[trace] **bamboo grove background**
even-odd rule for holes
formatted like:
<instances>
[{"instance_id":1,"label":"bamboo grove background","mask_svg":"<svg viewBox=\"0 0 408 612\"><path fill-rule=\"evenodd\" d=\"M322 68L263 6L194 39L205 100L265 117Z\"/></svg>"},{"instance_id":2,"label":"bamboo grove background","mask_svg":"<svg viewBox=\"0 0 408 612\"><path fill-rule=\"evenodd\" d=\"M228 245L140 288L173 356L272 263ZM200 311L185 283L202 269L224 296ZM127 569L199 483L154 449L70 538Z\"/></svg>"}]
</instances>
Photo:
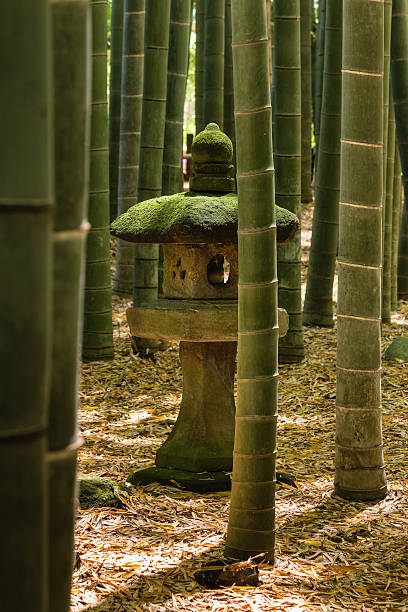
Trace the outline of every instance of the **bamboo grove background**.
<instances>
[{"instance_id":1,"label":"bamboo grove background","mask_svg":"<svg viewBox=\"0 0 408 612\"><path fill-rule=\"evenodd\" d=\"M160 252L157 245L133 247L118 240L113 290L111 284L109 222L142 200L183 190L182 164L186 92L193 90L195 109L190 121L197 133L214 121L236 142L240 259L237 448L227 549L232 556L245 557L260 550L273 559L277 362L300 362L304 357L302 325L333 326L333 284L337 261L339 269L336 491L348 499L374 499L386 495L381 433L381 321L388 321L400 298L408 297L408 0L319 0L240 0L104 0L32 0L23 4L5 0L0 36L7 96L0 99L3 150L0 187L0 260L4 286L11 288L0 300L0 312L5 325L1 340L3 359L0 434L2 496L18 503L4 506L7 518L0 522L4 547L0 572L2 585L18 583L21 610L68 609L75 499L75 460L78 441L76 419L79 354L85 360L113 360L112 291L143 305L155 300L159 291ZM302 310L300 270L300 230L293 241L275 251L274 197L277 203L302 218L302 202L315 202L305 302ZM278 344L276 314L277 303L289 313L289 333ZM157 344L136 339L141 349L161 349ZM259 456L260 421L264 430L264 456ZM6 596L5 609L13 609ZM33 350L20 352L23 344Z\"/></svg>"}]
</instances>

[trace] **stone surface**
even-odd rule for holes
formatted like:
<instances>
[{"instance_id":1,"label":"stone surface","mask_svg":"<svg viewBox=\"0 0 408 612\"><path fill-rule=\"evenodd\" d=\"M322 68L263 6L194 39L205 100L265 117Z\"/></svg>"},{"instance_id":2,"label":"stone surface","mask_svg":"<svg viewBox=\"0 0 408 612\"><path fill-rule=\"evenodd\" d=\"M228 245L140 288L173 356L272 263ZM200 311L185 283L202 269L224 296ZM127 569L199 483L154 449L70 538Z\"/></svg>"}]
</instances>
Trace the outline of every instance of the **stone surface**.
<instances>
[{"instance_id":1,"label":"stone surface","mask_svg":"<svg viewBox=\"0 0 408 612\"><path fill-rule=\"evenodd\" d=\"M201 472L197 473L174 469L160 468L153 466L152 467L133 470L128 477L128 481L133 485L148 484L155 482L165 485L172 486L194 492L199 492L203 493L208 492L223 491L227 491L231 489L231 481L229 473L223 472Z\"/></svg>"},{"instance_id":2,"label":"stone surface","mask_svg":"<svg viewBox=\"0 0 408 612\"><path fill-rule=\"evenodd\" d=\"M130 495L129 490L125 487L111 480L97 477L91 478L83 478L78 480L79 486L79 501L82 509L86 509L94 507L106 507L123 508L123 504L120 497L127 499Z\"/></svg>"},{"instance_id":3,"label":"stone surface","mask_svg":"<svg viewBox=\"0 0 408 612\"><path fill-rule=\"evenodd\" d=\"M174 468L193 472L210 471L230 471L232 467L232 456L234 437L235 406L234 401L234 382L236 351L236 342L189 342L181 341L180 346L180 357L183 374L183 396L177 421L167 440L159 449L156 455L156 466L164 468Z\"/></svg>"},{"instance_id":4,"label":"stone surface","mask_svg":"<svg viewBox=\"0 0 408 612\"><path fill-rule=\"evenodd\" d=\"M113 222L111 228L111 233L118 238L135 243L162 243L195 244L214 243L237 244L238 214L238 194L232 193L216 196L212 194L194 193L190 191L168 196L164 196L142 202L130 208ZM276 206L277 243L281 244L290 241L299 227L299 222L295 214Z\"/></svg>"},{"instance_id":5,"label":"stone surface","mask_svg":"<svg viewBox=\"0 0 408 612\"><path fill-rule=\"evenodd\" d=\"M236 300L230 300L209 302L159 299L154 306L131 308L127 310L127 319L132 336L159 338L165 340L187 340L193 342L224 342L237 340L237 327L238 323L237 304ZM278 308L279 337L285 336L288 328L288 316L286 311Z\"/></svg>"},{"instance_id":6,"label":"stone surface","mask_svg":"<svg viewBox=\"0 0 408 612\"><path fill-rule=\"evenodd\" d=\"M201 176L194 173L190 178L190 190L196 192L204 192L227 193L234 191L235 187L235 179L231 177L205 174Z\"/></svg>"},{"instance_id":7,"label":"stone surface","mask_svg":"<svg viewBox=\"0 0 408 612\"><path fill-rule=\"evenodd\" d=\"M400 336L393 341L386 350L384 356L385 360L399 360L404 362L408 362L408 336Z\"/></svg>"},{"instance_id":8,"label":"stone surface","mask_svg":"<svg viewBox=\"0 0 408 612\"><path fill-rule=\"evenodd\" d=\"M198 472L198 473L175 469L159 468L155 466L132 470L127 481L136 486L142 484L146 485L155 482L168 486L172 486L194 492L204 492L227 491L231 489L231 481L230 472ZM278 485L284 485L299 490L299 486L293 474L276 471L276 481Z\"/></svg>"},{"instance_id":9,"label":"stone surface","mask_svg":"<svg viewBox=\"0 0 408 612\"><path fill-rule=\"evenodd\" d=\"M164 261L163 294L165 298L218 300L237 299L238 271L237 245L212 244L200 245L172 245L163 245Z\"/></svg>"}]
</instances>

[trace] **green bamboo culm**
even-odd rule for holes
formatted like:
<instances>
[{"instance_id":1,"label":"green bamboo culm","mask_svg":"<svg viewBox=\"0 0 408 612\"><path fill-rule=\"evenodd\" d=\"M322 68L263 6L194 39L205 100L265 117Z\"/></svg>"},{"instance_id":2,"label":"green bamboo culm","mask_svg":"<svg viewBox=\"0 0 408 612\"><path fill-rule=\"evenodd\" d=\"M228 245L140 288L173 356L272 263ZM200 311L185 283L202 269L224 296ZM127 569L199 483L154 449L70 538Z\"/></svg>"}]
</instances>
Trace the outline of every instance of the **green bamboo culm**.
<instances>
[{"instance_id":1,"label":"green bamboo culm","mask_svg":"<svg viewBox=\"0 0 408 612\"><path fill-rule=\"evenodd\" d=\"M311 43L311 27L312 23L311 6L310 0L300 0L301 28L301 87L302 141L302 202L306 203L311 202L313 198L312 194L311 183L312 178L311 174L312 160L311 137L312 121L312 66Z\"/></svg>"},{"instance_id":2,"label":"green bamboo culm","mask_svg":"<svg viewBox=\"0 0 408 612\"><path fill-rule=\"evenodd\" d=\"M381 262L383 165L383 72L384 58L383 35L383 3L369 0L344 0L343 36L341 174L338 265L339 269L338 310L335 487L335 494L346 499L370 500L383 498L387 492L384 464L381 421Z\"/></svg>"},{"instance_id":3,"label":"green bamboo culm","mask_svg":"<svg viewBox=\"0 0 408 612\"><path fill-rule=\"evenodd\" d=\"M403 299L408 299L408 0L393 0L392 11L391 46L391 73L392 93L394 105L396 125L396 132L401 163L404 198L404 203L401 221L399 244L398 269L398 296Z\"/></svg>"},{"instance_id":4,"label":"green bamboo culm","mask_svg":"<svg viewBox=\"0 0 408 612\"><path fill-rule=\"evenodd\" d=\"M271 0L268 3L270 16L269 21L269 26L268 35L270 39L270 61L269 59L270 67L270 71L271 69L273 74L274 50L274 2ZM271 83L271 87L273 85L272 78L270 74ZM271 93L271 99L273 103L273 96Z\"/></svg>"},{"instance_id":5,"label":"green bamboo culm","mask_svg":"<svg viewBox=\"0 0 408 612\"><path fill-rule=\"evenodd\" d=\"M108 139L107 94L106 88L107 78L107 3L100 0L90 0L92 25L92 75L91 120L89 191L89 209L88 216L91 227L87 240L84 321L83 348L82 354L84 361L109 360L114 357L112 322L112 303L110 273L110 244L109 221L110 216L109 197L109 162Z\"/></svg>"},{"instance_id":6,"label":"green bamboo culm","mask_svg":"<svg viewBox=\"0 0 408 612\"><path fill-rule=\"evenodd\" d=\"M169 38L170 0L146 0L146 11L144 65L144 77L141 134L140 165L138 188L138 198L139 202L161 195L162 185L162 169L166 112L167 76ZM135 245L135 268L133 294L133 302L135 306L156 302L158 295L158 262L159 252L158 245ZM142 350L158 346L161 342L141 338L137 338L138 349Z\"/></svg>"},{"instance_id":7,"label":"green bamboo culm","mask_svg":"<svg viewBox=\"0 0 408 612\"><path fill-rule=\"evenodd\" d=\"M392 253L391 276L391 307L392 311L396 311L398 307L398 244L400 228L401 206L402 200L401 167L397 141L395 138L394 167L393 203L392 224Z\"/></svg>"},{"instance_id":8,"label":"green bamboo culm","mask_svg":"<svg viewBox=\"0 0 408 612\"><path fill-rule=\"evenodd\" d=\"M317 50L317 27L315 9L314 4L314 0L310 0L311 26L311 92L312 114L312 127L314 132L315 101L316 93L316 72ZM313 149L313 144L311 141L312 151L312 181L313 179L314 168Z\"/></svg>"},{"instance_id":9,"label":"green bamboo culm","mask_svg":"<svg viewBox=\"0 0 408 612\"><path fill-rule=\"evenodd\" d=\"M196 53L195 58L195 118L196 134L200 133L204 128L203 109L204 81L204 31L205 9L205 0L196 0L195 9L195 26L196 40L195 49Z\"/></svg>"},{"instance_id":10,"label":"green bamboo culm","mask_svg":"<svg viewBox=\"0 0 408 612\"><path fill-rule=\"evenodd\" d=\"M263 553L273 563L275 538L275 477L278 367L277 362L278 334L277 305L276 232L274 198L274 181L267 28L265 0L243 0L232 4L235 117L237 150L237 172L239 207L238 249L239 255L238 324L238 389L230 513L226 544L226 555L233 558L245 558ZM257 75L257 86L254 87L253 74Z\"/></svg>"},{"instance_id":11,"label":"green bamboo culm","mask_svg":"<svg viewBox=\"0 0 408 612\"><path fill-rule=\"evenodd\" d=\"M118 215L122 214L138 202L137 195L139 171L143 83L145 9L145 0L125 0L124 11L121 96L120 129L118 192ZM117 243L115 271L113 283L113 293L124 296L132 296L134 281L134 245L118 239Z\"/></svg>"},{"instance_id":12,"label":"green bamboo culm","mask_svg":"<svg viewBox=\"0 0 408 612\"><path fill-rule=\"evenodd\" d=\"M69 611L74 538L74 524L77 503L75 479L78 442L77 414L79 369L79 345L82 326L85 252L88 225L85 220L87 203L88 133L89 102L88 89L88 59L89 55L88 0L52 0L54 79L54 128L56 212L54 218L54 253L53 348L51 390L48 425L49 538L49 611Z\"/></svg>"},{"instance_id":13,"label":"green bamboo culm","mask_svg":"<svg viewBox=\"0 0 408 612\"><path fill-rule=\"evenodd\" d=\"M26 610L32 612L47 611L48 588L47 535L48 531L47 502L47 415L51 369L52 313L52 238L54 198L53 187L52 96L52 62L50 8L48 0L17 3L13 0L2 2L0 49L2 61L2 85L6 94L0 97L2 151L0 169L0 265L2 288L0 303L0 316L3 323L0 339L0 350L2 355L0 409L0 450L1 508L0 534L2 545L0 568L1 606L3 610Z\"/></svg>"},{"instance_id":14,"label":"green bamboo culm","mask_svg":"<svg viewBox=\"0 0 408 612\"><path fill-rule=\"evenodd\" d=\"M300 0L275 0L274 54L274 161L276 172L276 204L289 210L301 218L301 88L300 29ZM277 262L279 282L279 306L289 313L289 328L286 336L279 340L279 362L300 362L304 356L304 347L302 327L301 278L301 234L300 227L290 243L277 246Z\"/></svg>"},{"instance_id":15,"label":"green bamboo culm","mask_svg":"<svg viewBox=\"0 0 408 612\"><path fill-rule=\"evenodd\" d=\"M110 62L109 108L109 179L110 201L110 221L112 222L118 215L118 181L119 147L121 96L122 54L123 25L124 7L124 0L112 0L111 7L111 29Z\"/></svg>"},{"instance_id":16,"label":"green bamboo culm","mask_svg":"<svg viewBox=\"0 0 408 612\"><path fill-rule=\"evenodd\" d=\"M324 67L325 50L326 0L320 0L318 10L318 23L316 37L316 59L314 69L315 92L314 93L314 111L313 115L314 119L315 149L315 168L317 168L317 163L320 134L321 113L323 89Z\"/></svg>"},{"instance_id":17,"label":"green bamboo culm","mask_svg":"<svg viewBox=\"0 0 408 612\"><path fill-rule=\"evenodd\" d=\"M189 46L191 19L191 0L171 0L168 67L167 76L167 97L163 161L162 194L167 195L179 192L182 181L183 124L189 53Z\"/></svg>"},{"instance_id":18,"label":"green bamboo culm","mask_svg":"<svg viewBox=\"0 0 408 612\"><path fill-rule=\"evenodd\" d=\"M382 322L390 322L391 318L391 286L392 264L392 229L393 207L394 169L395 137L395 119L392 105L389 110L389 115L387 135L388 139L387 154L387 174L386 189L385 206L383 206L383 224L384 228L383 233L384 238L383 243L382 291Z\"/></svg>"},{"instance_id":19,"label":"green bamboo culm","mask_svg":"<svg viewBox=\"0 0 408 612\"><path fill-rule=\"evenodd\" d=\"M383 149L383 242L385 228L384 217L386 205L387 189L387 172L388 150L388 136L389 118L390 96L390 88L388 84L390 81L390 57L391 35L392 5L392 0L384 0L384 76L383 99L384 108L383 117L383 140L384 144Z\"/></svg>"},{"instance_id":20,"label":"green bamboo culm","mask_svg":"<svg viewBox=\"0 0 408 612\"><path fill-rule=\"evenodd\" d=\"M231 2L231 0L225 0L225 40L224 63L224 132L228 135L232 142L235 150L235 136L234 113L233 75L232 42Z\"/></svg>"},{"instance_id":21,"label":"green bamboo culm","mask_svg":"<svg viewBox=\"0 0 408 612\"><path fill-rule=\"evenodd\" d=\"M408 214L406 210L405 199L405 185L403 185L403 202L400 223L400 229L398 253L398 284L397 282L398 290L398 298L405 300L408 298L408 266L407 262L408 244ZM404 182L404 175L402 171L402 182Z\"/></svg>"},{"instance_id":22,"label":"green bamboo culm","mask_svg":"<svg viewBox=\"0 0 408 612\"><path fill-rule=\"evenodd\" d=\"M222 131L224 118L224 45L225 41L224 37L225 23L225 0L205 0L204 41L204 78L203 101L203 110L204 126L212 122L217 123Z\"/></svg>"},{"instance_id":23,"label":"green bamboo culm","mask_svg":"<svg viewBox=\"0 0 408 612\"><path fill-rule=\"evenodd\" d=\"M342 79L341 75L342 57L342 34L343 4L342 0L332 0L327 4L326 21L324 75L320 131L320 152L317 158L315 189L315 202L313 216L312 234L303 316L303 324L333 327L333 284L335 272L338 240L338 226L340 183L340 148Z\"/></svg>"}]
</instances>

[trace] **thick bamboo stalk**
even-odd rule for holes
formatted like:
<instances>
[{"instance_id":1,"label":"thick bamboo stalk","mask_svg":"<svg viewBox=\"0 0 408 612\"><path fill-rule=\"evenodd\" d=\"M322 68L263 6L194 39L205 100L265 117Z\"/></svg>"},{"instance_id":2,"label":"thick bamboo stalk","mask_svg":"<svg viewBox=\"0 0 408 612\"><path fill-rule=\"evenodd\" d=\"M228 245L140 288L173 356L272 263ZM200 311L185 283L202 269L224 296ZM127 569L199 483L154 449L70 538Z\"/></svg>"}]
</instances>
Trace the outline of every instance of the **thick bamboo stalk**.
<instances>
[{"instance_id":1,"label":"thick bamboo stalk","mask_svg":"<svg viewBox=\"0 0 408 612\"><path fill-rule=\"evenodd\" d=\"M312 202L311 175L312 158L311 139L312 117L312 66L311 43L311 29L312 21L310 0L300 0L301 28L301 93L302 135L302 202Z\"/></svg>"},{"instance_id":2,"label":"thick bamboo stalk","mask_svg":"<svg viewBox=\"0 0 408 612\"><path fill-rule=\"evenodd\" d=\"M140 151L140 139L142 108L143 82L145 7L145 0L125 0L122 64L121 109L119 159L118 194L118 215L123 214L129 208L137 203ZM119 295L129 296L133 295L134 273L134 246L127 242L117 239L116 264L113 285L113 292Z\"/></svg>"},{"instance_id":3,"label":"thick bamboo stalk","mask_svg":"<svg viewBox=\"0 0 408 612\"><path fill-rule=\"evenodd\" d=\"M167 76L169 38L170 0L147 0L146 5L145 45L144 60L144 77L141 134L140 163L140 169L138 187L138 198L139 202L161 195L162 185L162 169L166 112ZM157 299L158 291L158 245L135 245L135 271L133 293L133 301L135 306L151 303ZM147 339L137 339L139 349L150 348L158 343Z\"/></svg>"},{"instance_id":4,"label":"thick bamboo stalk","mask_svg":"<svg viewBox=\"0 0 408 612\"><path fill-rule=\"evenodd\" d=\"M387 133L388 138L387 155L387 173L386 190L385 205L383 208L383 219L384 229L382 281L382 322L390 322L391 318L391 284L392 262L392 228L393 206L394 168L395 138L395 120L393 108L389 108L389 123Z\"/></svg>"},{"instance_id":5,"label":"thick bamboo stalk","mask_svg":"<svg viewBox=\"0 0 408 612\"><path fill-rule=\"evenodd\" d=\"M196 41L196 58L195 71L195 115L196 135L203 130L205 126L203 116L204 75L204 30L205 8L205 0L196 0L196 19L195 23Z\"/></svg>"},{"instance_id":6,"label":"thick bamboo stalk","mask_svg":"<svg viewBox=\"0 0 408 612\"><path fill-rule=\"evenodd\" d=\"M244 558L262 553L272 562L274 557L275 529L275 471L277 404L277 357L278 335L277 303L276 242L276 226L274 204L272 128L269 78L267 20L264 0L243 0L232 5L235 114L237 149L239 214L238 247L239 251L238 336L238 391L230 513L225 554L235 558ZM258 78L254 87L254 73Z\"/></svg>"},{"instance_id":7,"label":"thick bamboo stalk","mask_svg":"<svg viewBox=\"0 0 408 612\"><path fill-rule=\"evenodd\" d=\"M163 195L173 194L179 192L182 179L183 120L189 55L189 46L191 19L191 0L172 0L170 17L169 49L167 79L167 97L164 144L162 190Z\"/></svg>"},{"instance_id":8,"label":"thick bamboo stalk","mask_svg":"<svg viewBox=\"0 0 408 612\"><path fill-rule=\"evenodd\" d=\"M110 218L111 222L118 216L118 181L120 118L121 102L122 49L124 6L124 0L112 0L111 11L110 81L109 92L109 178L110 200Z\"/></svg>"},{"instance_id":9,"label":"thick bamboo stalk","mask_svg":"<svg viewBox=\"0 0 408 612\"><path fill-rule=\"evenodd\" d=\"M399 245L398 268L398 296L404 299L408 298L408 0L393 0L392 13L391 48L391 80L396 123L396 132L401 162L404 197L404 205L402 214Z\"/></svg>"},{"instance_id":10,"label":"thick bamboo stalk","mask_svg":"<svg viewBox=\"0 0 408 612\"><path fill-rule=\"evenodd\" d=\"M391 308L394 312L398 307L398 243L400 229L401 209L402 200L401 167L397 140L395 140L394 167L393 205L392 224L392 259L391 282Z\"/></svg>"},{"instance_id":11,"label":"thick bamboo stalk","mask_svg":"<svg viewBox=\"0 0 408 612\"><path fill-rule=\"evenodd\" d=\"M317 162L320 137L321 112L322 106L323 84L324 71L326 19L326 0L319 0L318 17L318 22L316 38L316 58L314 74L315 74L314 116L314 128L316 152L315 153L315 168L317 168Z\"/></svg>"},{"instance_id":12,"label":"thick bamboo stalk","mask_svg":"<svg viewBox=\"0 0 408 612\"><path fill-rule=\"evenodd\" d=\"M218 124L221 129L223 129L224 114L224 55L225 5L225 0L205 0L204 46L204 80L203 103L203 111L204 125L213 122Z\"/></svg>"},{"instance_id":13,"label":"thick bamboo stalk","mask_svg":"<svg viewBox=\"0 0 408 612\"><path fill-rule=\"evenodd\" d=\"M224 64L224 132L228 135L232 142L235 150L235 135L234 112L233 76L232 40L231 6L231 0L226 0L225 5L225 41Z\"/></svg>"},{"instance_id":14,"label":"thick bamboo stalk","mask_svg":"<svg viewBox=\"0 0 408 612\"><path fill-rule=\"evenodd\" d=\"M56 210L54 221L54 294L53 317L54 325L51 389L48 428L49 536L49 610L61 612L70 610L70 597L76 505L75 475L78 434L76 417L78 398L78 363L80 334L83 314L83 274L87 225L85 221L87 204L88 129L89 106L87 65L89 55L88 0L52 0L53 31L54 82L55 170Z\"/></svg>"},{"instance_id":15,"label":"thick bamboo stalk","mask_svg":"<svg viewBox=\"0 0 408 612\"><path fill-rule=\"evenodd\" d=\"M113 345L111 284L110 278L109 189L108 179L109 173L107 98L106 86L107 78L107 54L106 50L107 22L107 3L100 0L90 0L92 19L92 84L89 195L89 220L91 227L87 240L84 320L83 351L83 360L88 361L112 359L114 354Z\"/></svg>"},{"instance_id":16,"label":"thick bamboo stalk","mask_svg":"<svg viewBox=\"0 0 408 612\"><path fill-rule=\"evenodd\" d=\"M289 210L301 218L301 94L300 7L299 0L275 0L274 46L275 50L274 59L274 160L276 171L276 204ZM278 292L279 306L287 310L289 317L289 328L286 336L279 341L279 362L292 362L301 361L304 355L302 324L301 283L301 234L300 226L294 238L289 244L278 246L277 255L279 286Z\"/></svg>"},{"instance_id":17,"label":"thick bamboo stalk","mask_svg":"<svg viewBox=\"0 0 408 612\"><path fill-rule=\"evenodd\" d=\"M370 0L345 0L343 22L342 113L340 214L339 219L339 287L338 312L335 488L336 494L346 499L370 500L385 497L387 490L384 467L381 418L381 262L383 163L383 82L384 48L383 2L374 2Z\"/></svg>"},{"instance_id":18,"label":"thick bamboo stalk","mask_svg":"<svg viewBox=\"0 0 408 612\"><path fill-rule=\"evenodd\" d=\"M306 291L303 314L303 322L310 325L333 326L333 300L332 296L338 241L338 207L340 187L340 144L341 122L341 73L342 51L342 0L331 0L327 5L326 23L323 95L320 130L320 151L317 161L313 222Z\"/></svg>"},{"instance_id":19,"label":"thick bamboo stalk","mask_svg":"<svg viewBox=\"0 0 408 612\"><path fill-rule=\"evenodd\" d=\"M52 221L54 200L53 183L51 26L48 0L17 3L13 0L5 0L2 5L0 48L3 95L0 100L2 150L0 168L0 275L2 288L0 300L0 318L3 323L0 339L0 353L2 357L0 407L0 450L1 510L0 533L2 552L0 564L1 607L3 611L21 610L44 612L47 608L47 534L48 530L46 453L47 443L47 413L51 367L52 313Z\"/></svg>"}]
</instances>

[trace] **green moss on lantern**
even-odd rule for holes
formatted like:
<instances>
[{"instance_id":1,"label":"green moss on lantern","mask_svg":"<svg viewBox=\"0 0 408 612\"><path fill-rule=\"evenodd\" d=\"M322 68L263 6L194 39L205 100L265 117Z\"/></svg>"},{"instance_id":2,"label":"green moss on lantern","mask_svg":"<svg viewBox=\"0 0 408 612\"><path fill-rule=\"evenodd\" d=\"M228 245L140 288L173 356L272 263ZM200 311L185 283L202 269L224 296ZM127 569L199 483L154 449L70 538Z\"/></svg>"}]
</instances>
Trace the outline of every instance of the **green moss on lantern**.
<instances>
[{"instance_id":1,"label":"green moss on lantern","mask_svg":"<svg viewBox=\"0 0 408 612\"><path fill-rule=\"evenodd\" d=\"M227 135L222 132L216 123L209 123L203 131L198 134L193 141L192 148L192 154L195 162L209 162L214 163L218 162L231 163L233 156L233 146L231 141Z\"/></svg>"},{"instance_id":2,"label":"green moss on lantern","mask_svg":"<svg viewBox=\"0 0 408 612\"><path fill-rule=\"evenodd\" d=\"M238 213L238 195L234 193L218 195L186 192L170 195L145 201L135 205L114 221L111 227L112 234L124 240L139 243L188 243L212 242L237 243ZM289 211L276 206L277 228L277 242L283 242L291 239L298 226L297 217Z\"/></svg>"}]
</instances>

